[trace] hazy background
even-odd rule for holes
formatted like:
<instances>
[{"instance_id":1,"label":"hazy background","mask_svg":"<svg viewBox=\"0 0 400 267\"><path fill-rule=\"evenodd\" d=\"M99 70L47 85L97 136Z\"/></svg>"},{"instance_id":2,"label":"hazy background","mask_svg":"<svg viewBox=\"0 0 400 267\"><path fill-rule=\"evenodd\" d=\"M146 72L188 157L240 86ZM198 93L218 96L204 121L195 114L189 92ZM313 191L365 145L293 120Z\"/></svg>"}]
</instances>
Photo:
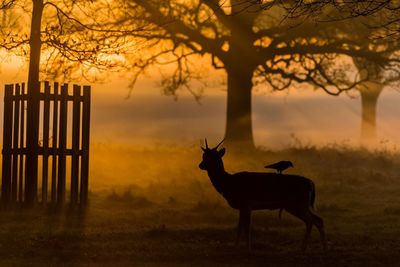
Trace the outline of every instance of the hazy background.
<instances>
[{"instance_id":1,"label":"hazy background","mask_svg":"<svg viewBox=\"0 0 400 267\"><path fill-rule=\"evenodd\" d=\"M176 98L163 95L157 72L152 73L140 79L132 91L128 88L130 81L116 74L110 74L108 79L92 85L91 143L127 143L140 146L146 146L179 144L184 145L199 144L199 140L206 138L216 141L222 138L225 130L226 102L226 85L214 82L208 87L204 87L204 94L198 103L188 92L182 90ZM292 88L284 92L273 92L267 87L258 86L253 92L253 126L256 145L270 149L278 149L298 144L299 140L302 145L328 145L334 143L353 145L359 145L361 114L360 98L357 91L351 91L350 96L345 93L338 97L328 95L324 92L305 88ZM389 88L384 90L378 101L377 122L378 146L394 147L400 144L400 125L398 121L400 117L400 94L396 89ZM4 94L4 84L24 81L25 68L23 63L10 59L3 63L0 73L1 94ZM210 79L224 76L223 72L209 72ZM2 100L0 110L2 128L3 111ZM84 80L79 83L88 84Z\"/></svg>"},{"instance_id":2,"label":"hazy background","mask_svg":"<svg viewBox=\"0 0 400 267\"><path fill-rule=\"evenodd\" d=\"M198 104L191 95L183 94L176 101L171 97L162 96L159 89L150 80L137 84L129 99L125 99L128 94L127 86L122 82L94 86L93 91L92 141L108 142L117 141L137 144L150 143L171 143L192 142L207 137L212 140L219 139L223 136L225 124L226 96L222 88L212 88L206 91L203 98ZM291 145L295 140L290 135L295 135L302 143L322 145L335 142L345 142L351 144L358 144L360 131L360 103L358 97L352 99L345 95L338 97L328 96L321 92L314 92L310 90L297 91L293 88L289 93L260 92L253 95L253 113L254 133L256 145L276 149ZM397 122L400 115L400 94L393 90L386 90L380 97L378 107L378 140L396 144L400 142L398 134L400 128Z\"/></svg>"}]
</instances>

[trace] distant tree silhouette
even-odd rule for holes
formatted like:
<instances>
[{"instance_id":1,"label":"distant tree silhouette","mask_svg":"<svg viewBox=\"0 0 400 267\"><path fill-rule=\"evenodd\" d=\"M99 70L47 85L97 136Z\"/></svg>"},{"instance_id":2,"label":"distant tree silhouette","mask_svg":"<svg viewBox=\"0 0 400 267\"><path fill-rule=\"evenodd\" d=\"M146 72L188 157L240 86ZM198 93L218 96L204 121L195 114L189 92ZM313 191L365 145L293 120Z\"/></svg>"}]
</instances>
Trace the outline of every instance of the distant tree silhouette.
<instances>
[{"instance_id":1,"label":"distant tree silhouette","mask_svg":"<svg viewBox=\"0 0 400 267\"><path fill-rule=\"evenodd\" d=\"M379 97L386 86L398 86L400 77L399 72L392 71L388 73L383 67L364 60L354 59L355 64L359 70L361 76L370 77L366 81L359 85L356 89L359 93L361 98L361 110L362 114L361 123L361 144L367 145L375 143L377 138L377 131L376 127L377 119L377 104Z\"/></svg>"},{"instance_id":2,"label":"distant tree silhouette","mask_svg":"<svg viewBox=\"0 0 400 267\"><path fill-rule=\"evenodd\" d=\"M361 102L361 109L362 113L361 122L361 144L367 145L375 142L377 138L377 129L376 125L377 121L377 105L378 99L384 88L386 85L378 81L369 81L365 82L356 89L360 92Z\"/></svg>"},{"instance_id":3,"label":"distant tree silhouette","mask_svg":"<svg viewBox=\"0 0 400 267\"><path fill-rule=\"evenodd\" d=\"M352 74L351 67L356 70L351 61L351 57L363 58L380 65L388 65L394 61L388 56L393 48L381 46L382 49L375 49L364 45L369 39L358 40L354 38L350 21L339 21L316 24L314 19L306 20L292 12L280 1L245 1L233 0L224 5L215 0L181 1L167 0L157 1L131 0L126 5L125 21L131 21L132 26L139 21L148 22L152 30L145 33L135 33L129 34L143 41L148 49L143 52L141 60L130 64L134 79L151 65L174 65L175 69L170 76L164 78L163 83L166 93L174 95L179 87L187 87L194 95L198 94L189 87L189 80L199 77L191 62L197 56L209 55L213 68L225 70L227 77L227 114L225 134L228 143L240 144L249 148L254 147L251 114L251 90L256 83L267 83L275 90L283 90L300 83L310 83L316 88L321 88L330 94L337 95L344 91L352 89L364 81ZM299 10L308 6L304 1L293 1L299 4ZM325 13L320 13L320 19L324 18ZM138 20L138 13L143 14ZM373 40L377 45L380 40Z\"/></svg>"},{"instance_id":4,"label":"distant tree silhouette","mask_svg":"<svg viewBox=\"0 0 400 267\"><path fill-rule=\"evenodd\" d=\"M375 45L375 50L383 45L393 51L388 54L399 59L399 52L398 52L400 32L400 2L388 0L364 1L343 1L332 0L328 1L311 1L306 5L297 5L295 0L286 6L290 18L309 19L313 19L317 22L323 23L335 21L339 21L357 18L356 29L354 27L348 28L353 34L354 40L369 40L363 45ZM353 58L353 59L356 66L360 72L361 79L365 81L355 88L359 92L361 99L361 143L367 145L376 142L377 133L376 124L377 101L385 86L391 85L398 86L400 72L392 68L388 73L387 66L380 64L376 64L363 58ZM318 15L325 10L329 10L328 14L322 18Z\"/></svg>"},{"instance_id":5,"label":"distant tree silhouette","mask_svg":"<svg viewBox=\"0 0 400 267\"><path fill-rule=\"evenodd\" d=\"M359 44L370 48L379 50L384 45L388 57L392 57L395 60L399 60L399 42L398 35L400 32L400 24L398 20L400 8L400 4L385 0L383 1L369 1L369 5L361 1L347 1L342 5L338 5L338 1L332 1L321 6L320 8L326 8L330 5L332 11L325 21L334 20L343 20L351 18L357 18L351 27L347 28L355 40L366 40L365 44ZM390 61L386 64L382 63L373 62L367 59L358 57L353 57L353 61L359 72L360 79L364 81L354 88L360 93L361 103L361 144L368 145L375 143L377 141L376 116L378 99L382 92L385 86L397 86L400 79L400 71L396 68L392 68ZM397 21L393 18L397 17Z\"/></svg>"},{"instance_id":6,"label":"distant tree silhouette","mask_svg":"<svg viewBox=\"0 0 400 267\"><path fill-rule=\"evenodd\" d=\"M319 1L320 5L317 9L320 11L330 9L326 12L325 19L321 19L321 24L344 21L347 23L349 18L353 18L349 24L340 31L348 31L348 36L352 38L358 45L363 46L367 49L380 51L381 47L386 47L382 52L395 61L399 61L399 44L400 40L393 38L393 32L389 33L388 28L381 26L390 20L393 31L395 24L392 19L394 15L398 13L397 9L392 10L393 6L389 1L373 1L368 5L362 4L361 1L348 1L339 6L337 1L325 2ZM393 67L393 62L374 62L368 59L360 57L353 57L353 62L359 73L359 77L362 82L354 88L360 94L361 102L361 144L367 145L376 142L376 111L378 99L385 86L397 86L400 79L400 73L397 67ZM332 35L331 39L335 39L336 30L330 30L328 34ZM343 26L340 22L337 26L341 27Z\"/></svg>"},{"instance_id":7,"label":"distant tree silhouette","mask_svg":"<svg viewBox=\"0 0 400 267\"><path fill-rule=\"evenodd\" d=\"M385 46L383 53L397 61L399 60L399 41L397 34L400 33L400 26L399 21L393 18L400 16L399 4L392 1L368 1L368 5L363 1L347 1L341 4L337 1L314 1L312 5L317 9L303 10L303 17L305 14L312 15L318 11L329 9L324 19L319 22L323 24L327 22L347 20L353 18L352 22L349 26L344 28L355 41L364 40L364 43L359 42L360 45L372 50L378 50ZM364 81L354 88L359 92L361 100L361 143L367 145L376 141L376 112L378 99L385 86L397 86L400 79L400 73L398 69L391 67L392 62L383 63L373 62L365 58L357 57L353 57L353 61L359 72L360 79Z\"/></svg>"}]
</instances>

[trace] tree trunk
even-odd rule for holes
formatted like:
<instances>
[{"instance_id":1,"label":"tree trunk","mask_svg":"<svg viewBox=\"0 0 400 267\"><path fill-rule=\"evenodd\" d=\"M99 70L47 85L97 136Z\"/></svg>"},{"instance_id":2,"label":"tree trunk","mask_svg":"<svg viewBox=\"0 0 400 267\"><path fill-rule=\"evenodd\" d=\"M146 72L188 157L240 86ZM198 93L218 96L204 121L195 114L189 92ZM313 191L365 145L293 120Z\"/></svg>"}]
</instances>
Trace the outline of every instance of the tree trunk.
<instances>
[{"instance_id":1,"label":"tree trunk","mask_svg":"<svg viewBox=\"0 0 400 267\"><path fill-rule=\"evenodd\" d=\"M226 143L236 148L253 149L255 148L253 137L252 122L251 93L253 85L252 81L253 73L253 68L248 68L242 67L239 63L237 66L232 68L228 67L226 68L227 74L227 109L226 130L225 135Z\"/></svg>"},{"instance_id":2,"label":"tree trunk","mask_svg":"<svg viewBox=\"0 0 400 267\"><path fill-rule=\"evenodd\" d=\"M362 116L361 127L361 145L368 145L372 144L376 142L377 135L376 130L376 114L377 110L376 110L378 98L382 91L385 85L375 82L365 82L363 87L359 87L358 89L360 93L361 99Z\"/></svg>"},{"instance_id":3,"label":"tree trunk","mask_svg":"<svg viewBox=\"0 0 400 267\"><path fill-rule=\"evenodd\" d=\"M26 143L27 149L25 175L25 202L29 205L33 205L37 200L38 172L38 161L39 139L39 124L40 98L39 68L40 64L41 44L41 24L43 9L43 0L33 0L33 7L31 24L30 43L30 55L28 79L28 89L27 112L27 130Z\"/></svg>"}]
</instances>

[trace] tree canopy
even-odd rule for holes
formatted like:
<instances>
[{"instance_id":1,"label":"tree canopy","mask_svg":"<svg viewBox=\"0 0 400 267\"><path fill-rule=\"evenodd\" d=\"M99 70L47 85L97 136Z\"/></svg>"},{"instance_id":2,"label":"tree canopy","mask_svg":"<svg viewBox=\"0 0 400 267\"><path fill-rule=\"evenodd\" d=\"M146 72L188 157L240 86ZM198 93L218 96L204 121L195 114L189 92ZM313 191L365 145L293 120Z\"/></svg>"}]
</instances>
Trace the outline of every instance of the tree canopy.
<instances>
[{"instance_id":1,"label":"tree canopy","mask_svg":"<svg viewBox=\"0 0 400 267\"><path fill-rule=\"evenodd\" d=\"M122 8L115 7L107 1L71 1L53 0L44 2L37 0L30 1L26 0L7 0L0 3L1 11L0 15L2 26L0 30L0 48L6 49L10 53L23 57L28 61L32 59L31 50L40 54L40 66L41 80L60 78L66 80L76 80L84 78L91 81L96 80L100 71L111 71L122 64L117 55L123 53L129 53L136 50L126 42L122 45L117 39L125 33L109 29L111 25L119 24L111 19L117 16L118 12L124 12ZM34 23L34 5L41 7L40 17ZM36 36L32 36L32 25L37 23L39 31ZM34 39L39 41L41 47L31 48ZM124 36L125 41L130 37ZM129 44L134 45L132 40Z\"/></svg>"},{"instance_id":2,"label":"tree canopy","mask_svg":"<svg viewBox=\"0 0 400 267\"><path fill-rule=\"evenodd\" d=\"M228 100L228 108L226 134L227 140L252 143L251 120L251 88L258 83L266 83L275 90L283 90L300 83L306 83L334 95L354 88L359 84L369 79L368 75L360 75L351 58L362 59L393 72L398 72L397 45L392 45L380 38L372 38L375 33L365 22L362 16L356 13L351 21L343 18L332 20L341 10L336 2L325 3L294 1L288 3L280 1L243 1L235 0L224 2L213 0L201 0L181 1L169 0L155 1L133 0L126 3L123 16L115 26L123 29L126 34L139 40L144 44L141 58L130 61L129 56L125 57L134 78L149 67L156 65L169 65L174 69L169 77L163 77L163 84L167 92L174 94L181 87L190 89L189 83L193 78L197 78L196 65L193 61L197 56L207 56L215 69L223 69L227 72ZM129 26L148 23L148 32L129 32ZM356 10L357 4L351 7L347 5L348 10Z\"/></svg>"}]
</instances>

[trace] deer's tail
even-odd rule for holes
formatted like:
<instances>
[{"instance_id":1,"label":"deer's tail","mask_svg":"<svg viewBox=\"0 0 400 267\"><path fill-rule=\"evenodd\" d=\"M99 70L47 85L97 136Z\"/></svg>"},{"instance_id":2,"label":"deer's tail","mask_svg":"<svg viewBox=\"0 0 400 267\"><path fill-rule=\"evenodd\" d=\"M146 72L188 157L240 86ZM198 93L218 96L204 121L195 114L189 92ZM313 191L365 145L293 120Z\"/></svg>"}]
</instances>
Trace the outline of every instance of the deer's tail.
<instances>
[{"instance_id":1,"label":"deer's tail","mask_svg":"<svg viewBox=\"0 0 400 267\"><path fill-rule=\"evenodd\" d=\"M315 185L311 180L311 185L310 200L310 205L314 210L315 208L315 199L316 195L315 190Z\"/></svg>"}]
</instances>

